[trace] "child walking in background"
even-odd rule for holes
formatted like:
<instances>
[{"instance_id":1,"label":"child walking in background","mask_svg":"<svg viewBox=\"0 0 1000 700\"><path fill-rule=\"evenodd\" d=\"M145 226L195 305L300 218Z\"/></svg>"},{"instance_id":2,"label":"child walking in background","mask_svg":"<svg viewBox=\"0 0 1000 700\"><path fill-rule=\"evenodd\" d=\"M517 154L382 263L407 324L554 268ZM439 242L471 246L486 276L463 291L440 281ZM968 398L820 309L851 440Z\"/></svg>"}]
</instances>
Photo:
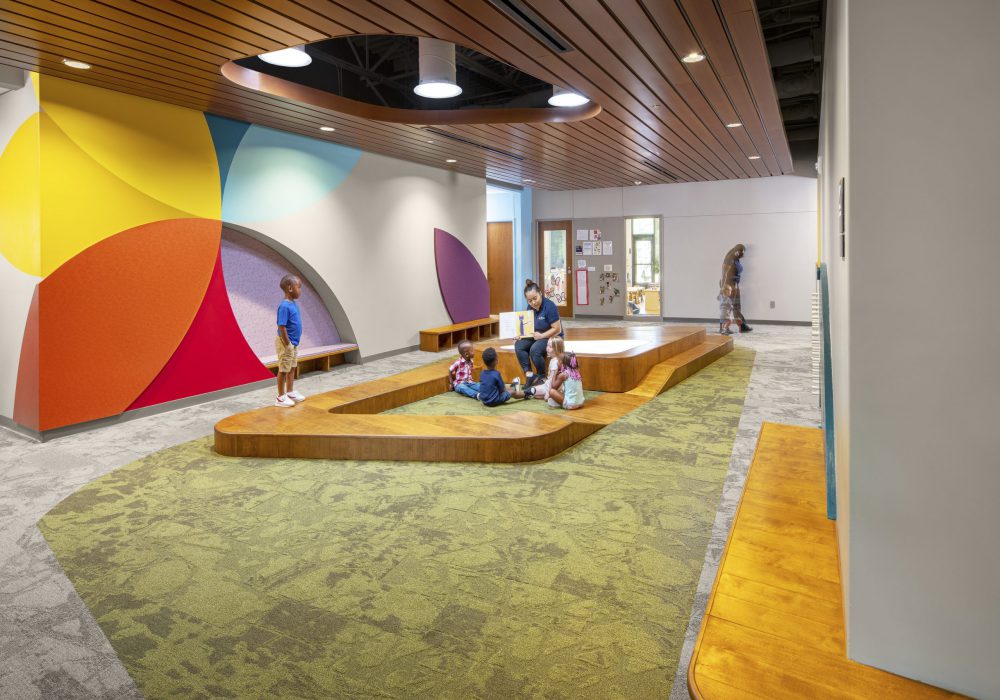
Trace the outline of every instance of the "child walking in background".
<instances>
[{"instance_id":1,"label":"child walking in background","mask_svg":"<svg viewBox=\"0 0 1000 700\"><path fill-rule=\"evenodd\" d=\"M485 349L482 356L485 368L480 375L480 385L479 398L484 405L490 407L498 406L513 398L520 399L529 397L533 395L534 389L530 388L523 392L519 389L519 378L512 383L510 392L507 391L506 386L500 372L496 369L498 357L495 349L491 347Z\"/></svg>"},{"instance_id":2,"label":"child walking in background","mask_svg":"<svg viewBox=\"0 0 1000 700\"><path fill-rule=\"evenodd\" d=\"M549 339L546 349L546 354L549 359L548 364L546 378L542 383L533 387L535 392L534 394L535 398L546 400L549 396L549 391L559 371L565 349L565 341L560 336L555 336Z\"/></svg>"},{"instance_id":3,"label":"child walking in background","mask_svg":"<svg viewBox=\"0 0 1000 700\"><path fill-rule=\"evenodd\" d=\"M301 281L295 275L285 275L279 283L286 297L280 304L277 311L277 336L275 340L275 347L278 360L277 389L278 395L274 405L284 407L291 407L307 398L293 389L294 380L297 363L297 347L301 338L302 326L300 313L296 301L301 296Z\"/></svg>"},{"instance_id":4,"label":"child walking in background","mask_svg":"<svg viewBox=\"0 0 1000 700\"><path fill-rule=\"evenodd\" d=\"M462 340L457 347L459 357L449 368L449 389L453 390L463 396L478 399L481 389L480 383L473 381L473 363L474 351L473 344L467 340Z\"/></svg>"},{"instance_id":5,"label":"child walking in background","mask_svg":"<svg viewBox=\"0 0 1000 700\"><path fill-rule=\"evenodd\" d=\"M548 392L548 402L550 406L559 407L569 410L578 409L584 404L585 399L582 384L582 378L579 370L577 357L574 352L568 351L563 353L562 360L559 370Z\"/></svg>"},{"instance_id":6,"label":"child walking in background","mask_svg":"<svg viewBox=\"0 0 1000 700\"><path fill-rule=\"evenodd\" d=\"M733 289L730 285L726 285L721 289L717 299L720 306L720 334L729 335L733 334L730 328L734 311Z\"/></svg>"}]
</instances>

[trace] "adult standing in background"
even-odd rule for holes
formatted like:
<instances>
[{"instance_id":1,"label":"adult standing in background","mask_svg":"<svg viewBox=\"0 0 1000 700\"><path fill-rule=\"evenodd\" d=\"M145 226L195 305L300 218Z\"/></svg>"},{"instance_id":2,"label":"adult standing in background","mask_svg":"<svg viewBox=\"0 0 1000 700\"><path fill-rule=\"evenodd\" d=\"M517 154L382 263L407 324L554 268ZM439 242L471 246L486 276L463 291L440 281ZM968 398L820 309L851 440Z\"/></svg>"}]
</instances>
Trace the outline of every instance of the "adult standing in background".
<instances>
[{"instance_id":1,"label":"adult standing in background","mask_svg":"<svg viewBox=\"0 0 1000 700\"><path fill-rule=\"evenodd\" d=\"M722 295L727 296L732 300L732 313L733 319L739 326L740 332L749 332L753 330L746 322L741 310L740 280L744 269L741 261L745 254L746 247L742 244L737 244L725 256L722 268L722 276L720 282L720 291Z\"/></svg>"},{"instance_id":2,"label":"adult standing in background","mask_svg":"<svg viewBox=\"0 0 1000 700\"><path fill-rule=\"evenodd\" d=\"M553 301L543 296L541 289L536 283L529 279L525 283L524 296L534 315L534 332L532 337L517 338L515 344L515 353L525 375L525 389L545 379L546 373L546 348L549 338L563 335L558 309Z\"/></svg>"}]
</instances>

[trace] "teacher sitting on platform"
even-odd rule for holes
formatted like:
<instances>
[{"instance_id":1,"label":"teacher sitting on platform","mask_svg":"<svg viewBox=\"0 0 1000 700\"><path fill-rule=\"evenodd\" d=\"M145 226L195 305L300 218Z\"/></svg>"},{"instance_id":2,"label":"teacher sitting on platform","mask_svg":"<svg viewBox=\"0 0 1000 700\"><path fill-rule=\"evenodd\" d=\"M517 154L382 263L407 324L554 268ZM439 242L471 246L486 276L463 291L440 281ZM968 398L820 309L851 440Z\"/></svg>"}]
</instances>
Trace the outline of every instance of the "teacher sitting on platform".
<instances>
[{"instance_id":1,"label":"teacher sitting on platform","mask_svg":"<svg viewBox=\"0 0 1000 700\"><path fill-rule=\"evenodd\" d=\"M544 297L540 288L536 283L528 278L524 291L524 295L534 315L534 337L517 338L515 344L515 353L526 377L525 389L545 380L546 347L550 337L563 335L557 307L553 301Z\"/></svg>"}]
</instances>

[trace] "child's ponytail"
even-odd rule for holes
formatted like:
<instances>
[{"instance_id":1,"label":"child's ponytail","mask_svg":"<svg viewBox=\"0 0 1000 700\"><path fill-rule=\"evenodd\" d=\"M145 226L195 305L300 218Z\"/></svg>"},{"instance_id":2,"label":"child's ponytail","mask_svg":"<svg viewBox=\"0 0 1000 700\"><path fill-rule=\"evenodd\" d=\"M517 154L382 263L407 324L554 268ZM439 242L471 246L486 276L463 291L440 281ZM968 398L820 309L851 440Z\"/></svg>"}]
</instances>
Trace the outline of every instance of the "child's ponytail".
<instances>
[{"instance_id":1,"label":"child's ponytail","mask_svg":"<svg viewBox=\"0 0 1000 700\"><path fill-rule=\"evenodd\" d=\"M581 375L579 371L578 362L575 352L568 351L564 353L563 362L569 377L575 379L581 379Z\"/></svg>"}]
</instances>

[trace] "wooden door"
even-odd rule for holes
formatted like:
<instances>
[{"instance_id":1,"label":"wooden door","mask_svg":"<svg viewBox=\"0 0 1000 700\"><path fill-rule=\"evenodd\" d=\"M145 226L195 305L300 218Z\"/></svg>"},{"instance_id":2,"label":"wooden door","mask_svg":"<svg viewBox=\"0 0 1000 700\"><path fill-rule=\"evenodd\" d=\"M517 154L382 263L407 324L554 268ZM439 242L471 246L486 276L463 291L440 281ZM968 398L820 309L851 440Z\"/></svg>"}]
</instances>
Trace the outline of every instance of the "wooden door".
<instances>
[{"instance_id":1,"label":"wooden door","mask_svg":"<svg viewBox=\"0 0 1000 700\"><path fill-rule=\"evenodd\" d=\"M513 293L513 222L488 222L487 227L487 273L490 297L490 315L514 310Z\"/></svg>"},{"instance_id":2,"label":"wooden door","mask_svg":"<svg viewBox=\"0 0 1000 700\"><path fill-rule=\"evenodd\" d=\"M555 303L561 317L572 317L574 310L572 256L573 237L571 229L572 221L538 222L539 275L536 281L542 289L545 296Z\"/></svg>"}]
</instances>

